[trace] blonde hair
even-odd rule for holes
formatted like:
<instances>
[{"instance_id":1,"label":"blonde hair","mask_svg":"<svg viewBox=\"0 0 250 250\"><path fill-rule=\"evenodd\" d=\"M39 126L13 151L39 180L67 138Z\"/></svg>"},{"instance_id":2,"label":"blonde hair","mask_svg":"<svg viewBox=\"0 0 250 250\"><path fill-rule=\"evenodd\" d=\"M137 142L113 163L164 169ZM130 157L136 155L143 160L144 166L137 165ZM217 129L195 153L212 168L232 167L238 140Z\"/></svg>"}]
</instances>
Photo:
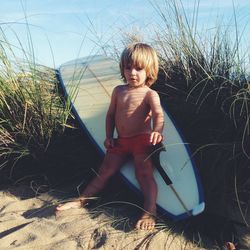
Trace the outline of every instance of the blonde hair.
<instances>
[{"instance_id":1,"label":"blonde hair","mask_svg":"<svg viewBox=\"0 0 250 250\"><path fill-rule=\"evenodd\" d=\"M157 54L156 53L154 49L150 46L146 44L142 43L135 43L128 45L124 50L121 55L120 62L120 70L122 78L125 82L126 81L124 73L124 69L129 66L133 65L140 68L145 69L147 78L146 79L145 83L147 86L151 86L157 79L159 67Z\"/></svg>"}]
</instances>

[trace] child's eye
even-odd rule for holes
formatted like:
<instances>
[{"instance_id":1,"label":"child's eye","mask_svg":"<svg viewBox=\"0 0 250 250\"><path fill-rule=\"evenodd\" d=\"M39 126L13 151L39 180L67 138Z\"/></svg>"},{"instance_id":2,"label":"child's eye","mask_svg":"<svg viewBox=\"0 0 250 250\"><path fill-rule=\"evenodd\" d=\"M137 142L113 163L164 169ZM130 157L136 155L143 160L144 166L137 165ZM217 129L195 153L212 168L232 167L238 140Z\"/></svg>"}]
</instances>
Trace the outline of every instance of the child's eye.
<instances>
[{"instance_id":1,"label":"child's eye","mask_svg":"<svg viewBox=\"0 0 250 250\"><path fill-rule=\"evenodd\" d=\"M144 68L140 67L137 67L135 69L138 71L140 71Z\"/></svg>"},{"instance_id":2,"label":"child's eye","mask_svg":"<svg viewBox=\"0 0 250 250\"><path fill-rule=\"evenodd\" d=\"M143 70L143 68L138 66L134 66L128 65L124 68L127 70L129 70L136 69L134 70L139 71Z\"/></svg>"}]
</instances>

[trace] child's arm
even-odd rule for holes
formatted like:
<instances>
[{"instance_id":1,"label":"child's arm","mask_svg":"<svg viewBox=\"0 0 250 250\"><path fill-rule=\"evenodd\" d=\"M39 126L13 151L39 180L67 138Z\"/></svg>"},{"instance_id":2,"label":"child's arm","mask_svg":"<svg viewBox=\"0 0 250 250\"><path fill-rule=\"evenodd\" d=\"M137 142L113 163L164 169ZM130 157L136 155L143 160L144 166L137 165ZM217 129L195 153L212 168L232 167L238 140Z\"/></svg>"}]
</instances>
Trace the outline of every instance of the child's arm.
<instances>
[{"instance_id":1,"label":"child's arm","mask_svg":"<svg viewBox=\"0 0 250 250\"><path fill-rule=\"evenodd\" d=\"M150 139L150 142L154 145L160 143L163 139L163 135L162 135L164 124L164 116L162 108L160 103L160 99L158 94L157 93L157 92L152 90L152 91L149 92L148 99L149 104L151 109L152 115L153 127Z\"/></svg>"},{"instance_id":2,"label":"child's arm","mask_svg":"<svg viewBox=\"0 0 250 250\"><path fill-rule=\"evenodd\" d=\"M115 120L116 102L116 95L117 89L116 87L113 91L111 98L111 100L106 116L106 138L104 142L104 145L106 148L113 147L113 135L115 127Z\"/></svg>"}]
</instances>

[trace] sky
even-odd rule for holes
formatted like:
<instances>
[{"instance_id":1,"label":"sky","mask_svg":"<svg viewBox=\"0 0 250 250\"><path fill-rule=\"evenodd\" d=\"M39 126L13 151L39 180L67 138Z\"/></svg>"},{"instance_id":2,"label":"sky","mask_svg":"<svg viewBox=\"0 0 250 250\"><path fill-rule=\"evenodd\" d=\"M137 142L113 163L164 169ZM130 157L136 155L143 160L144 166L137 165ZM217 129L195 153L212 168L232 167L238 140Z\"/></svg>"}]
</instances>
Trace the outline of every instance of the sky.
<instances>
[{"instance_id":1,"label":"sky","mask_svg":"<svg viewBox=\"0 0 250 250\"><path fill-rule=\"evenodd\" d=\"M6 37L8 42L15 46L20 52L20 43L25 51L31 52L34 56L37 63L56 68L67 61L86 56L102 53L102 46L107 47L111 47L122 39L123 34L132 32L141 34L146 41L154 36L154 30L162 26L162 21L155 8L156 4L165 12L166 2L172 0L59 0L1 0L0 17L0 23L1 29ZM199 6L197 21L199 29L213 29L216 23L221 22L232 22L233 13L236 12L237 22L240 31L245 29L244 34L243 45L247 44L249 40L250 28L250 0L181 0L182 6L188 16L193 16L194 6Z\"/></svg>"}]
</instances>

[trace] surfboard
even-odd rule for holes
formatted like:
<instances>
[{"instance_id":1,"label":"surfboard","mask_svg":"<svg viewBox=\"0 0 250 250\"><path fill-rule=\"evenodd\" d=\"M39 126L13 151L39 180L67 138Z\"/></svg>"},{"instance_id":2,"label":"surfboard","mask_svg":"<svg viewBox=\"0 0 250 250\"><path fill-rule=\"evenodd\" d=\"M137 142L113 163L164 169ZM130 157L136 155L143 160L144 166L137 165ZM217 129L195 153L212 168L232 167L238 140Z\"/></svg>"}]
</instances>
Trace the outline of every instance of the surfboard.
<instances>
[{"instance_id":1,"label":"surfboard","mask_svg":"<svg viewBox=\"0 0 250 250\"><path fill-rule=\"evenodd\" d=\"M81 127L100 151L103 154L105 154L105 148L103 144L105 137L105 117L109 105L112 92L115 86L122 84L119 68L119 64L114 60L103 55L97 55L78 59L67 62L61 65L58 70L59 80L65 94L71 101L72 109L81 125ZM157 183L158 188L157 203L157 208L171 219L176 220L184 219L188 217L198 215L204 210L205 206L203 191L197 169L191 155L188 147L169 114L163 104L165 124L163 133L165 138L164 145L161 150L157 150L156 155L158 160L155 164L154 177ZM130 187L139 192L140 189L134 173L133 161L131 160L124 165L119 172Z\"/></svg>"}]
</instances>

